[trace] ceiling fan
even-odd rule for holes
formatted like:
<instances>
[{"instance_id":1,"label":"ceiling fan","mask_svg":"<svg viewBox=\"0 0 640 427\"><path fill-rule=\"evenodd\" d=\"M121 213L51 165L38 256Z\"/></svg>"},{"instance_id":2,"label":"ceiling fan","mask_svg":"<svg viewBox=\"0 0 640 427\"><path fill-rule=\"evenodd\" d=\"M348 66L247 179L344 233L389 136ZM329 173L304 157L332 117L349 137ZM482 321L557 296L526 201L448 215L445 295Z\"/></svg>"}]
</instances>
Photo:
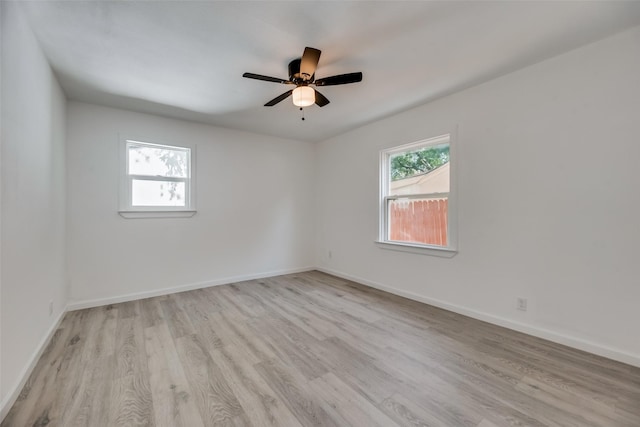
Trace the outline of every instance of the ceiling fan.
<instances>
[{"instance_id":1,"label":"ceiling fan","mask_svg":"<svg viewBox=\"0 0 640 427\"><path fill-rule=\"evenodd\" d=\"M312 87L339 85L360 82L362 79L362 72L342 74L315 80L315 73L321 53L317 48L306 47L301 58L296 59L290 62L288 66L289 72L289 78L288 80L251 73L244 73L242 77L296 86L295 88L290 90L267 102L264 106L273 106L293 95L293 104L300 107L306 107L315 104L321 107L328 105L330 101L323 95Z\"/></svg>"}]
</instances>

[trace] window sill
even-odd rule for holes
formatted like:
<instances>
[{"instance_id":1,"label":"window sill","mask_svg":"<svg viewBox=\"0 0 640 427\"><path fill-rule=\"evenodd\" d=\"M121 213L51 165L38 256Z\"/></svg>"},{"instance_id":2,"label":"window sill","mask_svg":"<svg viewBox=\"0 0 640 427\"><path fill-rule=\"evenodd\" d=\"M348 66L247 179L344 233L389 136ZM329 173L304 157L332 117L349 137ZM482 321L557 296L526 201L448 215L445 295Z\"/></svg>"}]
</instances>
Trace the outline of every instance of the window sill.
<instances>
[{"instance_id":1,"label":"window sill","mask_svg":"<svg viewBox=\"0 0 640 427\"><path fill-rule=\"evenodd\" d=\"M423 255L435 256L439 257L450 258L454 257L459 252L455 249L432 246L428 246L386 241L374 241L375 244L382 249L389 250L412 253Z\"/></svg>"},{"instance_id":2,"label":"window sill","mask_svg":"<svg viewBox=\"0 0 640 427\"><path fill-rule=\"evenodd\" d=\"M130 219L143 218L182 218L193 217L197 211L193 210L187 210L183 211L119 211L118 214L124 218Z\"/></svg>"}]
</instances>

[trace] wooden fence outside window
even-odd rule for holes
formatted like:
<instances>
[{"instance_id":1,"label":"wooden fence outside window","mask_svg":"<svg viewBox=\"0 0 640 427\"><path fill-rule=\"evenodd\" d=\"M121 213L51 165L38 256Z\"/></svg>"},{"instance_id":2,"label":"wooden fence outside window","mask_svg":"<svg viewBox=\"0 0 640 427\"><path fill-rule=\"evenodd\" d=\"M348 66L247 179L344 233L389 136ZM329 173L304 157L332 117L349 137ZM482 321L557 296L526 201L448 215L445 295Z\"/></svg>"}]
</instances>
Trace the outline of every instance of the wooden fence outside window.
<instances>
[{"instance_id":1,"label":"wooden fence outside window","mask_svg":"<svg viewBox=\"0 0 640 427\"><path fill-rule=\"evenodd\" d=\"M448 199L433 199L393 200L389 202L389 240L394 241L407 242L431 245L443 246L447 246L447 229L448 207Z\"/></svg>"}]
</instances>

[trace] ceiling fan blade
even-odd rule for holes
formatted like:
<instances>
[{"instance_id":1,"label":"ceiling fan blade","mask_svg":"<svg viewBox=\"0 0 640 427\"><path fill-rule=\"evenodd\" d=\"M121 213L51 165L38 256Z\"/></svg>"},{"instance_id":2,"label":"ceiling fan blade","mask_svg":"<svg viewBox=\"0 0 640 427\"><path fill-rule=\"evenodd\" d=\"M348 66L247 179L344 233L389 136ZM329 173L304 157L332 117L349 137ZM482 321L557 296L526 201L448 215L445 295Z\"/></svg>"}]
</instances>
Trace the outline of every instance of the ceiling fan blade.
<instances>
[{"instance_id":1,"label":"ceiling fan blade","mask_svg":"<svg viewBox=\"0 0 640 427\"><path fill-rule=\"evenodd\" d=\"M251 73L245 73L244 72L243 77L248 78L265 81L280 83L285 84L293 84L290 81L279 78L267 76Z\"/></svg>"},{"instance_id":2,"label":"ceiling fan blade","mask_svg":"<svg viewBox=\"0 0 640 427\"><path fill-rule=\"evenodd\" d=\"M316 80L315 83L316 86L322 86L339 85L353 83L362 81L362 72L357 72L355 73L351 73L332 76Z\"/></svg>"},{"instance_id":3,"label":"ceiling fan blade","mask_svg":"<svg viewBox=\"0 0 640 427\"><path fill-rule=\"evenodd\" d=\"M315 104L319 106L320 107L322 107L330 103L330 102L326 97L316 90L315 91Z\"/></svg>"},{"instance_id":4,"label":"ceiling fan blade","mask_svg":"<svg viewBox=\"0 0 640 427\"><path fill-rule=\"evenodd\" d=\"M314 48L306 47L305 48L303 55L301 59L300 72L301 75L304 80L310 80L314 74L316 70L319 60L322 51Z\"/></svg>"},{"instance_id":5,"label":"ceiling fan blade","mask_svg":"<svg viewBox=\"0 0 640 427\"><path fill-rule=\"evenodd\" d=\"M286 92L273 99L265 104L263 105L266 106L274 106L288 97L292 94L293 90L290 90Z\"/></svg>"}]
</instances>

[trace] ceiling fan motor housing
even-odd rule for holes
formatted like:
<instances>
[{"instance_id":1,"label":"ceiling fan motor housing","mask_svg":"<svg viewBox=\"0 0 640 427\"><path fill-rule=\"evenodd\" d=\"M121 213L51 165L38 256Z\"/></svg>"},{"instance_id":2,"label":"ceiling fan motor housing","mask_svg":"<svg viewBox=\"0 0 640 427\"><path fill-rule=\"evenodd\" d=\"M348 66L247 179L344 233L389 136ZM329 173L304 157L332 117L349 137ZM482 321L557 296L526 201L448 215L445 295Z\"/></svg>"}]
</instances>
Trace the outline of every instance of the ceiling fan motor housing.
<instances>
[{"instance_id":1,"label":"ceiling fan motor housing","mask_svg":"<svg viewBox=\"0 0 640 427\"><path fill-rule=\"evenodd\" d=\"M290 81L295 82L293 83L299 84L305 81L302 75L300 74L301 58L299 58L291 61L288 66L289 73L289 77ZM308 79L306 81L313 81L315 74Z\"/></svg>"}]
</instances>

